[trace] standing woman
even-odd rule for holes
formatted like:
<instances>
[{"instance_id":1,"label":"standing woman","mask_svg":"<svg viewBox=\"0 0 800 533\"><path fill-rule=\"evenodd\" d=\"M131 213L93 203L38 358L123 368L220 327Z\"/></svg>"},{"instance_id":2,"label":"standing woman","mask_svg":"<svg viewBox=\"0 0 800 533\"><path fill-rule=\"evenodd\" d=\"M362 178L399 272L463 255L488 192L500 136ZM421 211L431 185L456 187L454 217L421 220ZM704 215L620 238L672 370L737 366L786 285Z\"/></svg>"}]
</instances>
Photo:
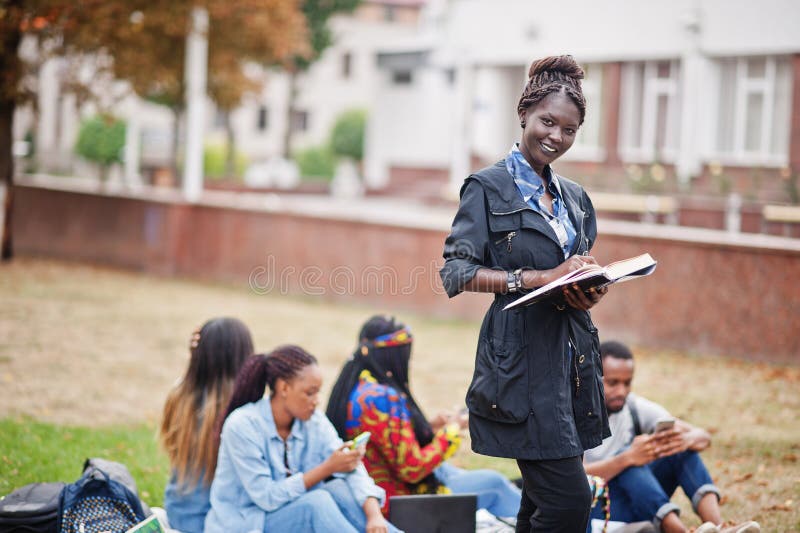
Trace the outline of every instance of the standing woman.
<instances>
[{"instance_id":1,"label":"standing woman","mask_svg":"<svg viewBox=\"0 0 800 533\"><path fill-rule=\"evenodd\" d=\"M161 442L169 457L172 473L165 491L164 502L170 526L184 533L202 533L205 517L210 507L209 490L216 466L218 449L217 422L229 402L236 376L246 359L254 353L250 330L240 321L233 318L217 318L208 321L192 335L190 342L190 360L185 375L171 390L165 403L160 430Z\"/></svg>"},{"instance_id":2,"label":"standing woman","mask_svg":"<svg viewBox=\"0 0 800 533\"><path fill-rule=\"evenodd\" d=\"M283 346L268 354L256 355L245 364L237 378L235 389L223 421L217 466L211 489L211 508L205 520L205 533L284 531L385 533L396 530L380 514L385 491L376 486L361 463L364 449L352 449L340 439L333 426L322 412L317 411L322 376L315 358L297 346ZM271 394L264 395L267 385Z\"/></svg>"},{"instance_id":3,"label":"standing woman","mask_svg":"<svg viewBox=\"0 0 800 533\"><path fill-rule=\"evenodd\" d=\"M542 302L508 311L502 309L524 292L546 284L595 260L588 255L596 237L596 218L590 199L579 184L557 175L549 165L571 147L585 115L585 102L581 88L582 70L570 55L534 60L517 110L523 135L502 161L468 176L461 190L460 205L444 248L445 264L439 274L450 298L464 291L495 293L494 301L486 314L480 330L473 378L467 393L472 450L482 454L516 459L524 481L516 531L557 532L585 532L592 500L582 462L583 451L599 445L609 433L602 388L598 334L587 311L601 299L607 289L582 292L575 286L564 289L563 300Z\"/></svg>"}]
</instances>

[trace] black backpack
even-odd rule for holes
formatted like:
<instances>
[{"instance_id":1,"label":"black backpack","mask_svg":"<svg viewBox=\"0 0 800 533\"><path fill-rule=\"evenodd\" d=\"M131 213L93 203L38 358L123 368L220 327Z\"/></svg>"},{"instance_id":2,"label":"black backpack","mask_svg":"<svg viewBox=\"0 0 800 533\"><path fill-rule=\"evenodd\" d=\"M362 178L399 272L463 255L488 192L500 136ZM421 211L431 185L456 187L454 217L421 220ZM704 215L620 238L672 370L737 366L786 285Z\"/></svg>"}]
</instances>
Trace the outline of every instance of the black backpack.
<instances>
[{"instance_id":1,"label":"black backpack","mask_svg":"<svg viewBox=\"0 0 800 533\"><path fill-rule=\"evenodd\" d=\"M58 531L65 533L99 533L104 532L123 533L146 517L138 497L125 485L110 478L106 472L94 466L89 466L79 480L65 487L60 497Z\"/></svg>"},{"instance_id":2,"label":"black backpack","mask_svg":"<svg viewBox=\"0 0 800 533\"><path fill-rule=\"evenodd\" d=\"M57 533L58 529L59 501L65 484L61 482L52 482L50 483L35 483L23 486L9 494L0 500L0 533Z\"/></svg>"}]
</instances>

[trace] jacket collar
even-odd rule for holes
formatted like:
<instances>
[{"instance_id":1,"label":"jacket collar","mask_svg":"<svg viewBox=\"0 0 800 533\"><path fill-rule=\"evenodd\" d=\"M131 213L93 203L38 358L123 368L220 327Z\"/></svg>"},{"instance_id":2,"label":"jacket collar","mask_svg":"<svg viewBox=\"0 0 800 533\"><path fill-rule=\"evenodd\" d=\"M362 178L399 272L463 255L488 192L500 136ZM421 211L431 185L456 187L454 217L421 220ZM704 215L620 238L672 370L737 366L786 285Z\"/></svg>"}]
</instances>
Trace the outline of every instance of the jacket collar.
<instances>
[{"instance_id":1,"label":"jacket collar","mask_svg":"<svg viewBox=\"0 0 800 533\"><path fill-rule=\"evenodd\" d=\"M485 192L490 212L495 215L501 215L522 212L527 210L534 214L533 209L525 203L515 183L513 177L506 168L505 158L487 169L488 173L480 172L472 176L480 179ZM570 255L576 252L584 235L584 211L581 205L581 188L573 182L559 175L550 166L550 170L560 189L561 195L577 234ZM553 230L540 214L536 213L534 217L524 217L523 223L525 227L537 230L546 235L560 246L558 239Z\"/></svg>"},{"instance_id":2,"label":"jacket collar","mask_svg":"<svg viewBox=\"0 0 800 533\"><path fill-rule=\"evenodd\" d=\"M278 433L271 407L270 398L267 394L263 398L256 403L257 408L266 423L266 428L265 432L268 439L271 440L277 439L282 441L283 440ZM288 439L295 439L304 440L305 427L305 423L296 418L293 422L290 434Z\"/></svg>"}]
</instances>

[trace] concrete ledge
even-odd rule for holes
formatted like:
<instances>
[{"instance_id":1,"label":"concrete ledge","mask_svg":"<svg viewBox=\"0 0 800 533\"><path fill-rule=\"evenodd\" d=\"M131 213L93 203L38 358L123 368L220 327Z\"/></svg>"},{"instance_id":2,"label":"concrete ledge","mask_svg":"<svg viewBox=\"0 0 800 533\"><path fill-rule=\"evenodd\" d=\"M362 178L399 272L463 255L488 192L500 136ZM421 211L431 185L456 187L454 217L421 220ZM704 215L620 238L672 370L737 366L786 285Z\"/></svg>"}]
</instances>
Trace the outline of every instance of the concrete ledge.
<instances>
[{"instance_id":1,"label":"concrete ledge","mask_svg":"<svg viewBox=\"0 0 800 533\"><path fill-rule=\"evenodd\" d=\"M596 192L592 192L590 196L596 211L600 212L602 211L618 213L643 214L655 214L666 215L675 213L677 210L677 202L673 197L667 196L625 194Z\"/></svg>"},{"instance_id":2,"label":"concrete ledge","mask_svg":"<svg viewBox=\"0 0 800 533\"><path fill-rule=\"evenodd\" d=\"M763 214L764 220L768 222L787 223L800 223L800 206L770 205L766 205L763 209Z\"/></svg>"}]
</instances>

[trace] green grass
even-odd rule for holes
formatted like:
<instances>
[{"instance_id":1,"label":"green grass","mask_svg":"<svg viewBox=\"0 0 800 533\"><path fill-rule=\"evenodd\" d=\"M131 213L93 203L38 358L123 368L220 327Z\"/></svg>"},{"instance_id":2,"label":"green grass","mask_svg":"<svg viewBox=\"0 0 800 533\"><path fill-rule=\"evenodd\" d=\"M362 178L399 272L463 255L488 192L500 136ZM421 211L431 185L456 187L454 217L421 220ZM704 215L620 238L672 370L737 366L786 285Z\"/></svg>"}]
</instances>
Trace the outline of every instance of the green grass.
<instances>
[{"instance_id":1,"label":"green grass","mask_svg":"<svg viewBox=\"0 0 800 533\"><path fill-rule=\"evenodd\" d=\"M267 350L284 343L298 343L319 359L324 378L322 396L326 397L342 364L353 351L356 333L365 319L376 312L393 313L415 332L410 381L416 397L428 415L461 406L472 373L478 322L433 319L424 315L320 298L254 294L243 281L229 285L156 277L83 264L22 258L0 268L0 495L32 481L76 481L86 457L99 456L127 464L147 504L160 504L168 474L167 459L155 440L156 429L166 394L186 367L190 332L212 316L238 316L251 328L257 350ZM714 444L702 457L724 495L722 515L732 520L756 519L767 532L800 531L800 369L634 345L637 360L634 391L666 406L674 415L710 430ZM494 468L511 478L519 476L514 462L472 454L467 438L452 461L467 468ZM685 496L675 496L688 526L699 525Z\"/></svg>"},{"instance_id":2,"label":"green grass","mask_svg":"<svg viewBox=\"0 0 800 533\"><path fill-rule=\"evenodd\" d=\"M166 456L159 450L155 435L155 427L141 424L131 427L107 427L99 429L73 426L61 426L21 418L15 419L8 418L0 420L0 495L4 495L21 486L34 482L53 481L73 482L80 477L85 459L93 457L99 457L120 462L127 466L136 482L140 497L150 505L162 506L164 488L168 479L169 467Z\"/></svg>"}]
</instances>

